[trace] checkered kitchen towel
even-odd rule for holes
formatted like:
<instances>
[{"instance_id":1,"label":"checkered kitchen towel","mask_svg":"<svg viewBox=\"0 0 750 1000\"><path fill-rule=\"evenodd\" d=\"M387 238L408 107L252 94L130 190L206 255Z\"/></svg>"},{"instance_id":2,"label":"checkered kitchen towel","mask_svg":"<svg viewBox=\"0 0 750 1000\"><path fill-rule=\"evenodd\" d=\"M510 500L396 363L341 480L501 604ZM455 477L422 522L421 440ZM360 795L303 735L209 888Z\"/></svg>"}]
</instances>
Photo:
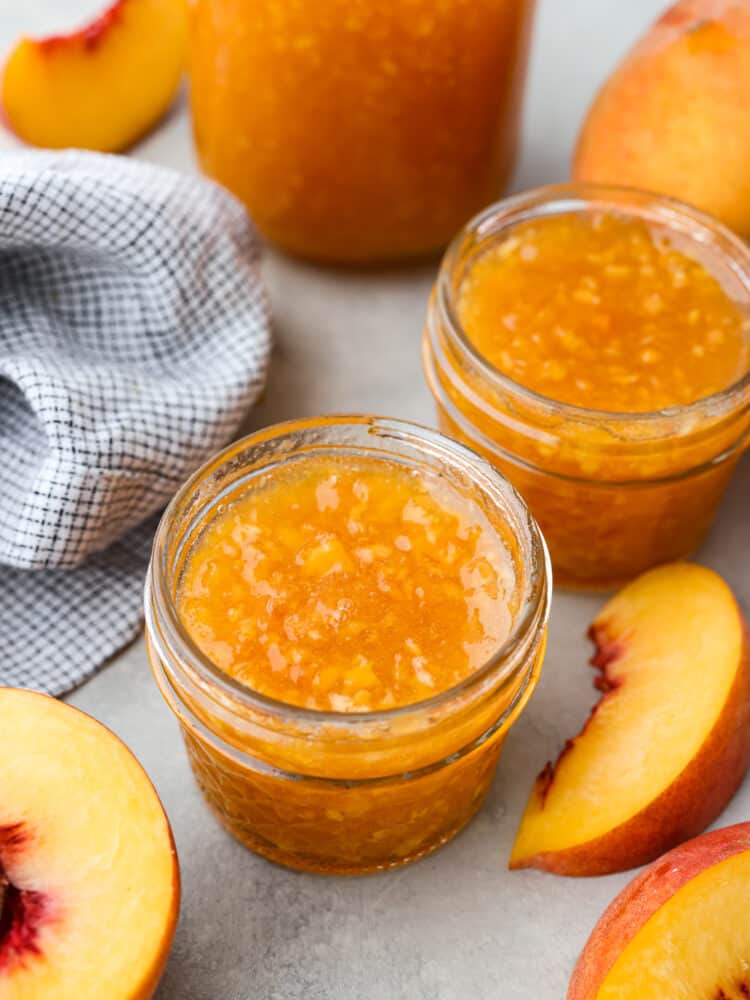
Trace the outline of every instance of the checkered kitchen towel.
<instances>
[{"instance_id":1,"label":"checkered kitchen towel","mask_svg":"<svg viewBox=\"0 0 750 1000\"><path fill-rule=\"evenodd\" d=\"M141 592L156 515L188 474L231 437L263 386L270 345L268 310L258 271L258 243L244 210L232 197L210 182L127 159L73 151L0 153L0 682L62 694L80 683L137 634L141 623Z\"/></svg>"}]
</instances>

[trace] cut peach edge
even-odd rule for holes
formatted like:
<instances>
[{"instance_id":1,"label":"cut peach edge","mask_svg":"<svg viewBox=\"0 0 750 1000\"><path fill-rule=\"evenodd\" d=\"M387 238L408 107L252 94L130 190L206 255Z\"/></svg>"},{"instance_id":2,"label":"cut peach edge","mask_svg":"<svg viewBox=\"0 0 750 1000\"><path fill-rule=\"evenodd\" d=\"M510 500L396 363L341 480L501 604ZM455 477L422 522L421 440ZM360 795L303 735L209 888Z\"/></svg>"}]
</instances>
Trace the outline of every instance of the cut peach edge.
<instances>
[{"instance_id":1,"label":"cut peach edge","mask_svg":"<svg viewBox=\"0 0 750 1000\"><path fill-rule=\"evenodd\" d=\"M163 974L170 956L172 945L178 922L181 897L181 881L171 826L169 831L174 861L173 876L173 897L169 915L158 949L156 956L152 964L144 973L142 980L133 996L133 1000L150 1000L155 992Z\"/></svg>"},{"instance_id":2,"label":"cut peach edge","mask_svg":"<svg viewBox=\"0 0 750 1000\"><path fill-rule=\"evenodd\" d=\"M80 42L87 49L95 49L105 38L112 26L120 20L124 9L132 0L116 0L86 24L66 32L60 32L47 36L36 36L24 35L17 39L0 64L0 95L3 95L6 70L12 57L23 47L29 46L46 53ZM0 100L0 123L9 131L17 135L6 109L4 100Z\"/></svg>"},{"instance_id":3,"label":"cut peach edge","mask_svg":"<svg viewBox=\"0 0 750 1000\"><path fill-rule=\"evenodd\" d=\"M735 599L737 613L743 623L743 650L733 683L722 711L699 751L670 785L642 810L617 827L592 840L558 851L548 851L509 861L509 870L535 868L559 875L578 877L598 876L627 870L650 862L682 842L701 833L719 816L736 792L750 764L750 632ZM584 727L574 739L567 741L555 765L548 764L536 780L535 793L544 796L542 784L551 785L557 764L583 734L591 719L612 689L605 687L605 693L595 705ZM598 663L598 649L591 662L601 670L606 685L606 662ZM675 815L686 817L684 822L675 826L673 819ZM716 775L717 779L705 785L705 775ZM592 633L598 636L599 626L594 622Z\"/></svg>"},{"instance_id":4,"label":"cut peach edge","mask_svg":"<svg viewBox=\"0 0 750 1000\"><path fill-rule=\"evenodd\" d=\"M685 885L703 872L737 855L750 850L750 821L737 824L706 833L685 842L665 854L638 875L618 894L599 919L578 959L569 985L567 1000L587 1000L594 997L624 949L651 917Z\"/></svg>"},{"instance_id":5,"label":"cut peach edge","mask_svg":"<svg viewBox=\"0 0 750 1000\"><path fill-rule=\"evenodd\" d=\"M106 35L108 31L120 18L124 9L132 0L115 0L92 20L78 28L44 37L23 37L18 43L27 42L39 47L42 51L49 52L59 47L80 42L88 49L96 48Z\"/></svg>"},{"instance_id":6,"label":"cut peach edge","mask_svg":"<svg viewBox=\"0 0 750 1000\"><path fill-rule=\"evenodd\" d=\"M160 797L143 766L133 752L122 739L103 723L85 711L51 696L35 690L7 686L0 688L0 699L4 691L36 700L40 699L64 705L68 710L82 715L121 746L145 779L152 791L161 811L169 841L172 863L172 898L169 912L160 943L151 966L144 971L142 979L133 993L132 1000L150 1000L161 978L170 954L171 946L178 922L182 891L181 877L178 854L170 822Z\"/></svg>"},{"instance_id":7,"label":"cut peach edge","mask_svg":"<svg viewBox=\"0 0 750 1000\"><path fill-rule=\"evenodd\" d=\"M613 679L609 671L609 665L618 657L621 647L620 643L607 637L605 624L594 622L588 630L587 635L595 644L595 651L588 663L598 672L593 682L594 688L603 693L592 707L587 718L578 734L574 737L566 740L554 763L550 759L535 780L533 791L543 806L561 763L585 734L604 703L619 686L619 682Z\"/></svg>"}]
</instances>

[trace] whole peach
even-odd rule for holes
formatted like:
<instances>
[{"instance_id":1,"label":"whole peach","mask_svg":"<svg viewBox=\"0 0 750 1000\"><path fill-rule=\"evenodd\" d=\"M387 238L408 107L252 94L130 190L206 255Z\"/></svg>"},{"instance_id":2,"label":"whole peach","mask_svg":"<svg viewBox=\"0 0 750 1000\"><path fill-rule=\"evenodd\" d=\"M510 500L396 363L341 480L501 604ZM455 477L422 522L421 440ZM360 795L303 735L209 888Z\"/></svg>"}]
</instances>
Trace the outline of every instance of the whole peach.
<instances>
[{"instance_id":1,"label":"whole peach","mask_svg":"<svg viewBox=\"0 0 750 1000\"><path fill-rule=\"evenodd\" d=\"M584 123L575 152L572 173L574 180L626 185L670 195L710 213L743 235L750 234L750 0L679 0L640 39L599 91Z\"/></svg>"}]
</instances>

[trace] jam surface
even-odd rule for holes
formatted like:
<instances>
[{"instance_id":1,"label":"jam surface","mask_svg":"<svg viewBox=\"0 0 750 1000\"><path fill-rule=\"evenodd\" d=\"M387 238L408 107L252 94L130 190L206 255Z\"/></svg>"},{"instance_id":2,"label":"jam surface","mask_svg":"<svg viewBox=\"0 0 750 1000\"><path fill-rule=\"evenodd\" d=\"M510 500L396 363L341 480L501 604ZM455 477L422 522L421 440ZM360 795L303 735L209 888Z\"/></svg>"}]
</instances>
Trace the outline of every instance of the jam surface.
<instances>
[{"instance_id":1,"label":"jam surface","mask_svg":"<svg viewBox=\"0 0 750 1000\"><path fill-rule=\"evenodd\" d=\"M640 221L605 212L585 214L570 213L539 218L517 225L505 239L480 255L461 284L457 302L458 318L469 339L492 365L520 384L550 399L591 409L628 413L653 411L698 400L730 386L750 370L750 323L747 312L732 300L720 283L698 260L682 251L666 233L657 231Z\"/></svg>"},{"instance_id":2,"label":"jam surface","mask_svg":"<svg viewBox=\"0 0 750 1000\"><path fill-rule=\"evenodd\" d=\"M508 636L512 626L516 585L513 558L476 504L443 481L383 460L360 458L306 457L272 473L214 517L194 545L178 585L177 611L195 642L217 666L252 689L286 703L339 712L379 710L420 701L461 681L484 663Z\"/></svg>"}]
</instances>

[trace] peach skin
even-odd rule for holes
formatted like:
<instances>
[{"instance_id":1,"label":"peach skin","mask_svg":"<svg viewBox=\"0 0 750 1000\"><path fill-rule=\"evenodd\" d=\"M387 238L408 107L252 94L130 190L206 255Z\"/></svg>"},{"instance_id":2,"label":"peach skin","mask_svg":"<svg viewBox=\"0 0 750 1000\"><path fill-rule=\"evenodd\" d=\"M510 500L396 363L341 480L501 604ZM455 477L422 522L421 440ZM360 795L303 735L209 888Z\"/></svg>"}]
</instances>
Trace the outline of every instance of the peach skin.
<instances>
[{"instance_id":1,"label":"peach skin","mask_svg":"<svg viewBox=\"0 0 750 1000\"><path fill-rule=\"evenodd\" d=\"M117 152L130 146L160 120L175 97L185 66L187 38L187 0L118 0L94 22L76 32L37 40L22 38L8 57L3 74L0 95L4 116L9 127L26 143L49 148L77 147L106 152Z\"/></svg>"},{"instance_id":2,"label":"peach skin","mask_svg":"<svg viewBox=\"0 0 750 1000\"><path fill-rule=\"evenodd\" d=\"M747 901L750 890L750 823L741 823L693 839L666 854L638 876L615 899L595 927L577 963L569 987L568 1000L739 1000L750 997L750 922L747 917Z\"/></svg>"},{"instance_id":3,"label":"peach skin","mask_svg":"<svg viewBox=\"0 0 750 1000\"><path fill-rule=\"evenodd\" d=\"M638 42L600 90L588 114L579 137L571 175L578 181L613 183L645 189L679 198L713 215L743 235L750 235L750 6L747 0L681 0L665 13Z\"/></svg>"},{"instance_id":4,"label":"peach skin","mask_svg":"<svg viewBox=\"0 0 750 1000\"><path fill-rule=\"evenodd\" d=\"M734 794L750 762L750 664L747 627L729 587L715 573L697 564L677 563L656 568L632 582L607 603L592 626L590 633L598 649L591 663L601 672L595 683L603 693L581 733L566 745L555 766L548 764L536 781L517 835L509 867L535 867L562 875L601 875L645 864L680 842L701 832L714 821Z\"/></svg>"},{"instance_id":5,"label":"peach skin","mask_svg":"<svg viewBox=\"0 0 750 1000\"><path fill-rule=\"evenodd\" d=\"M106 728L77 709L35 692L0 687L0 983L0 1000L147 1000L152 996L166 961L175 928L179 902L179 869L169 824L152 784L130 751Z\"/></svg>"}]
</instances>

